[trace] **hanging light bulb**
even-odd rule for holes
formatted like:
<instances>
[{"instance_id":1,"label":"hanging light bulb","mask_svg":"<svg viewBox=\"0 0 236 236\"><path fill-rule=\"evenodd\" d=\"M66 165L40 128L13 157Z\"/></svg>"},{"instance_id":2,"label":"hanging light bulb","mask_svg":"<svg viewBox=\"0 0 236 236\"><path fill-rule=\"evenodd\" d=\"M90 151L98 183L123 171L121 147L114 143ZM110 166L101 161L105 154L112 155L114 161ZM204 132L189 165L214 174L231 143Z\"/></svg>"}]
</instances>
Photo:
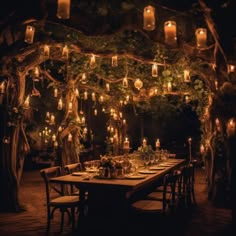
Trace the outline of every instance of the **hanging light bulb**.
<instances>
[{"instance_id":1,"label":"hanging light bulb","mask_svg":"<svg viewBox=\"0 0 236 236\"><path fill-rule=\"evenodd\" d=\"M228 74L229 73L231 73L235 71L235 66L231 64L230 63L227 67Z\"/></svg>"},{"instance_id":2,"label":"hanging light bulb","mask_svg":"<svg viewBox=\"0 0 236 236\"><path fill-rule=\"evenodd\" d=\"M72 134L70 132L68 135L68 141L71 142L72 140Z\"/></svg>"},{"instance_id":3,"label":"hanging light bulb","mask_svg":"<svg viewBox=\"0 0 236 236\"><path fill-rule=\"evenodd\" d=\"M92 101L96 101L96 94L93 92L92 91L91 97Z\"/></svg>"},{"instance_id":4,"label":"hanging light bulb","mask_svg":"<svg viewBox=\"0 0 236 236\"><path fill-rule=\"evenodd\" d=\"M143 83L139 78L135 80L134 85L136 89L140 90L143 86Z\"/></svg>"},{"instance_id":5,"label":"hanging light bulb","mask_svg":"<svg viewBox=\"0 0 236 236\"><path fill-rule=\"evenodd\" d=\"M83 73L80 81L81 81L82 84L86 84L87 82L87 78L86 73Z\"/></svg>"},{"instance_id":6,"label":"hanging light bulb","mask_svg":"<svg viewBox=\"0 0 236 236\"><path fill-rule=\"evenodd\" d=\"M94 115L97 116L97 112L98 114L97 110L98 109L94 109Z\"/></svg>"},{"instance_id":7,"label":"hanging light bulb","mask_svg":"<svg viewBox=\"0 0 236 236\"><path fill-rule=\"evenodd\" d=\"M155 8L149 5L150 6L146 6L143 11L143 26L144 30L151 31L155 29Z\"/></svg>"},{"instance_id":8,"label":"hanging light bulb","mask_svg":"<svg viewBox=\"0 0 236 236\"><path fill-rule=\"evenodd\" d=\"M123 78L123 82L122 83L124 88L128 88L128 80L126 76Z\"/></svg>"},{"instance_id":9,"label":"hanging light bulb","mask_svg":"<svg viewBox=\"0 0 236 236\"><path fill-rule=\"evenodd\" d=\"M106 91L108 91L109 93L110 89L110 84L108 83L106 83Z\"/></svg>"},{"instance_id":10,"label":"hanging light bulb","mask_svg":"<svg viewBox=\"0 0 236 236\"><path fill-rule=\"evenodd\" d=\"M70 17L70 2L72 1L68 0L58 0L57 3L57 17L60 19L69 19Z\"/></svg>"},{"instance_id":11,"label":"hanging light bulb","mask_svg":"<svg viewBox=\"0 0 236 236\"><path fill-rule=\"evenodd\" d=\"M54 97L57 98L58 96L58 89L56 87L54 90Z\"/></svg>"}]
</instances>

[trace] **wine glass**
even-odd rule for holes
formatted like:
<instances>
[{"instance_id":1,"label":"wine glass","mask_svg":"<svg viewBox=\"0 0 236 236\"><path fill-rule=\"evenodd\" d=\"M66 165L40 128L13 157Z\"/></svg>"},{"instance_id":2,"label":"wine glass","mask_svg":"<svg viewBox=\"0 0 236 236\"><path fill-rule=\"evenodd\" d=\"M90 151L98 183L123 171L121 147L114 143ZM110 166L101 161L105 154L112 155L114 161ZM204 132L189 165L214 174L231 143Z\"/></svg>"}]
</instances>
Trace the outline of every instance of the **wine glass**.
<instances>
[{"instance_id":1,"label":"wine glass","mask_svg":"<svg viewBox=\"0 0 236 236\"><path fill-rule=\"evenodd\" d=\"M150 162L150 156L148 155L144 155L143 159L144 163L144 164L145 169L148 169L148 166Z\"/></svg>"}]
</instances>

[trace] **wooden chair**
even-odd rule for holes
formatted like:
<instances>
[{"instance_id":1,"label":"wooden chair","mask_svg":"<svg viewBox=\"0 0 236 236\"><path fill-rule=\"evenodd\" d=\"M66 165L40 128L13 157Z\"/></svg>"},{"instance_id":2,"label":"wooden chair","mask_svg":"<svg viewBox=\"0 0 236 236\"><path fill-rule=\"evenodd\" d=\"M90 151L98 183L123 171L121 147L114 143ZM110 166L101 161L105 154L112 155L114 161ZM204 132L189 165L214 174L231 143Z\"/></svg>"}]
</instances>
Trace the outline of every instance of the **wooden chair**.
<instances>
[{"instance_id":1,"label":"wooden chair","mask_svg":"<svg viewBox=\"0 0 236 236\"><path fill-rule=\"evenodd\" d=\"M56 167L51 167L40 170L40 173L44 180L46 189L46 195L47 217L47 233L49 233L50 229L50 223L53 218L55 212L58 208L60 210L61 216L60 231L62 232L63 231L64 221L64 217L65 211L68 215L69 219L69 223L73 224L72 225L72 229L74 232L75 226L75 209L78 208L79 204L79 196L64 195L64 186L62 185L54 184L50 182L50 178L60 176L62 175L62 171L60 166L54 166Z\"/></svg>"},{"instance_id":2,"label":"wooden chair","mask_svg":"<svg viewBox=\"0 0 236 236\"><path fill-rule=\"evenodd\" d=\"M173 195L169 196L167 195L169 194L167 190L168 190L168 186L171 186L171 188L173 191L174 192L170 194L174 194L175 190L175 186L177 179L177 175L174 175L173 173L169 173L165 175L163 183L163 190L160 195L159 198L153 199L155 198L150 198L150 196L147 196L147 198L139 200L136 201L132 203L131 207L132 209L140 212L153 213L159 213L166 214L173 198Z\"/></svg>"},{"instance_id":3,"label":"wooden chair","mask_svg":"<svg viewBox=\"0 0 236 236\"><path fill-rule=\"evenodd\" d=\"M186 205L192 204L196 204L195 191L194 191L195 173L195 163L191 163L190 161L190 163L183 167L182 172L182 188L181 193L182 191L182 196L183 200Z\"/></svg>"},{"instance_id":4,"label":"wooden chair","mask_svg":"<svg viewBox=\"0 0 236 236\"><path fill-rule=\"evenodd\" d=\"M81 163L77 162L78 163L68 164L64 166L65 174L72 174L73 172L82 171L82 168ZM70 194L73 195L77 195L78 197L79 193L79 189L76 186L71 184L70 187Z\"/></svg>"},{"instance_id":5,"label":"wooden chair","mask_svg":"<svg viewBox=\"0 0 236 236\"><path fill-rule=\"evenodd\" d=\"M165 178L163 184L157 187L154 191L147 195L148 200L149 199L156 200L162 200L163 198L163 193L165 190L166 194L166 201L167 201L169 206L173 208L174 207L175 207L178 201L180 196L183 194L181 194L182 184L181 180L182 182L181 176L182 178L182 172L179 170L174 170L172 173L172 178L168 181L167 182Z\"/></svg>"}]
</instances>

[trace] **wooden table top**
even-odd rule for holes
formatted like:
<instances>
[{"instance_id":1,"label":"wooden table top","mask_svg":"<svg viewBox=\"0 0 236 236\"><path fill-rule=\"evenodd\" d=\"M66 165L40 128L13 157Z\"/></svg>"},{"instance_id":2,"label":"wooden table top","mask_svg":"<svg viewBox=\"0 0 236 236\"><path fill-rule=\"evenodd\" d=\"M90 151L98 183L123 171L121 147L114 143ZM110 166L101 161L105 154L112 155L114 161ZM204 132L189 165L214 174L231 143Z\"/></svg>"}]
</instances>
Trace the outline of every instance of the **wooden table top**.
<instances>
[{"instance_id":1,"label":"wooden table top","mask_svg":"<svg viewBox=\"0 0 236 236\"><path fill-rule=\"evenodd\" d=\"M127 177L121 178L115 178L111 179L103 178L99 178L89 173L86 175L76 176L72 174L53 178L49 180L54 183L75 184L79 186L82 185L82 186L87 185L85 186L89 188L95 186L111 187L111 186L119 188L125 188L130 190L134 190L139 188L146 184L151 183L157 180L162 177L167 173L172 170L177 168L186 162L185 161L184 159L171 159L166 162L161 162L160 167L162 165L169 164L169 166L163 167L163 170L153 170L153 173L149 174L144 174L146 178L135 179L137 178L125 178Z\"/></svg>"}]
</instances>

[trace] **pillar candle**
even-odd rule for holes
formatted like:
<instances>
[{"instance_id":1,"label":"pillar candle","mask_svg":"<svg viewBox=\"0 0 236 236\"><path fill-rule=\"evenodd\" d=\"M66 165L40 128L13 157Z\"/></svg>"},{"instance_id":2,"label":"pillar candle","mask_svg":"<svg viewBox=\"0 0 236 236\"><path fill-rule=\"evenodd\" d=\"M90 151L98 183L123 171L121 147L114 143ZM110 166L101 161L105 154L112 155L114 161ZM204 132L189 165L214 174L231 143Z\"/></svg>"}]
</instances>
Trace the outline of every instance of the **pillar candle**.
<instances>
[{"instance_id":1,"label":"pillar candle","mask_svg":"<svg viewBox=\"0 0 236 236\"><path fill-rule=\"evenodd\" d=\"M161 140L157 139L155 145L157 149L160 148L160 141Z\"/></svg>"},{"instance_id":2,"label":"pillar candle","mask_svg":"<svg viewBox=\"0 0 236 236\"><path fill-rule=\"evenodd\" d=\"M123 148L125 149L129 149L130 145L129 147L129 142L128 138L125 138L125 140L123 144Z\"/></svg>"},{"instance_id":3,"label":"pillar candle","mask_svg":"<svg viewBox=\"0 0 236 236\"><path fill-rule=\"evenodd\" d=\"M202 48L202 47L206 47L207 33L207 32L206 28L200 28L196 29L195 33L196 37L196 41L197 47Z\"/></svg>"},{"instance_id":4,"label":"pillar candle","mask_svg":"<svg viewBox=\"0 0 236 236\"><path fill-rule=\"evenodd\" d=\"M144 138L142 143L143 147L146 147L147 145L147 140Z\"/></svg>"},{"instance_id":5,"label":"pillar candle","mask_svg":"<svg viewBox=\"0 0 236 236\"><path fill-rule=\"evenodd\" d=\"M174 21L166 21L164 24L165 41L166 44L173 46L175 46L177 41L176 30L176 22Z\"/></svg>"}]
</instances>

